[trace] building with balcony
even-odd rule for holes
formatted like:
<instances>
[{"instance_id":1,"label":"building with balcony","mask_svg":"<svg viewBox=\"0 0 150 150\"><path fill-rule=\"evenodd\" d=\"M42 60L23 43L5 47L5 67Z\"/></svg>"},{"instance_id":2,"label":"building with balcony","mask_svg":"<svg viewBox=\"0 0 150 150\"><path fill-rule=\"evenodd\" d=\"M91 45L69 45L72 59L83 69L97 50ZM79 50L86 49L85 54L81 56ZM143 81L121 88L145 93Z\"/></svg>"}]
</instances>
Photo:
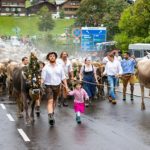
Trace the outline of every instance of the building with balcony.
<instances>
[{"instance_id":1,"label":"building with balcony","mask_svg":"<svg viewBox=\"0 0 150 150\"><path fill-rule=\"evenodd\" d=\"M25 0L0 0L0 14L3 15L12 15L16 14L21 16L25 15L26 11L25 4Z\"/></svg>"},{"instance_id":2,"label":"building with balcony","mask_svg":"<svg viewBox=\"0 0 150 150\"><path fill-rule=\"evenodd\" d=\"M66 0L65 2L59 5L59 9L65 10L64 11L64 13L66 17L76 17L76 13L80 6L80 4L82 0Z\"/></svg>"},{"instance_id":3,"label":"building with balcony","mask_svg":"<svg viewBox=\"0 0 150 150\"><path fill-rule=\"evenodd\" d=\"M40 9L45 6L47 7L52 14L55 13L57 13L57 11L55 3L50 2L46 0L39 0L38 2L31 6L26 9L27 15L33 14L37 14Z\"/></svg>"},{"instance_id":4,"label":"building with balcony","mask_svg":"<svg viewBox=\"0 0 150 150\"><path fill-rule=\"evenodd\" d=\"M76 13L79 7L80 7L80 2L83 0L54 0L50 2L48 1L50 0L37 0L37 2L29 7L27 8L25 8L25 1L27 0L0 0L0 15L17 15L21 16L33 14L37 14L37 13L43 6L47 6L49 10L52 14L53 18L59 18L60 9L64 11L64 15L65 17L69 17L71 18L76 17Z\"/></svg>"}]
</instances>

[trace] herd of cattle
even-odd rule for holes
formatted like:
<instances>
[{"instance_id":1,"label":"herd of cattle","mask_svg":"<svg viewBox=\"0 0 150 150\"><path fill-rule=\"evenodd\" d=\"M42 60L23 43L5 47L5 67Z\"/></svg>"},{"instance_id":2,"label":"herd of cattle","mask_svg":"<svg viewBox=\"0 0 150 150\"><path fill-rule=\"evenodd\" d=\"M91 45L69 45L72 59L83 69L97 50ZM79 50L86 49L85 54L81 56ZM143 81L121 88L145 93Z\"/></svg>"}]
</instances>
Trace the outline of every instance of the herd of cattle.
<instances>
[{"instance_id":1,"label":"herd of cattle","mask_svg":"<svg viewBox=\"0 0 150 150\"><path fill-rule=\"evenodd\" d=\"M7 90L9 97L11 97L15 98L17 105L17 115L19 118L23 117L23 111L25 111L25 119L27 124L30 124L33 120L34 122L34 111L36 100L38 100L40 97L40 93L39 89L38 92L32 91L31 91L29 84L28 80L24 73L28 68L27 66L23 66L22 68L22 65L16 62L12 61L8 61L6 62L1 62L0 65L0 93L2 93ZM29 105L29 102L30 100L31 112L29 116L28 109Z\"/></svg>"},{"instance_id":2,"label":"herd of cattle","mask_svg":"<svg viewBox=\"0 0 150 150\"><path fill-rule=\"evenodd\" d=\"M27 84L27 79L24 75L23 73L27 68L27 66L23 67L17 62L13 61L2 61L1 59L0 66L0 93L2 93L5 91L7 91L10 97L14 97L17 103L17 110L18 108L17 114L18 118L23 117L23 111L25 111L25 120L27 124L31 124L34 120L34 111L36 100L40 98L42 93L42 89L40 89L40 91L35 92L31 91L31 90ZM137 69L136 74L139 80L141 88L142 103L141 108L145 110L144 97L144 87L149 88L150 88L150 60L148 59L144 59L137 62ZM103 96L105 95L104 90L104 83L105 79L102 75L103 71L104 71L105 67L102 63L97 62L93 62L93 64L97 69L97 73L99 84L97 85L98 89L98 96ZM79 70L82 64L81 63L76 61L77 62L73 62L73 66L74 70L76 67L76 77L74 78L78 78L78 76ZM29 108L29 102L30 100L31 112L29 116L28 110L29 112L28 106Z\"/></svg>"}]
</instances>

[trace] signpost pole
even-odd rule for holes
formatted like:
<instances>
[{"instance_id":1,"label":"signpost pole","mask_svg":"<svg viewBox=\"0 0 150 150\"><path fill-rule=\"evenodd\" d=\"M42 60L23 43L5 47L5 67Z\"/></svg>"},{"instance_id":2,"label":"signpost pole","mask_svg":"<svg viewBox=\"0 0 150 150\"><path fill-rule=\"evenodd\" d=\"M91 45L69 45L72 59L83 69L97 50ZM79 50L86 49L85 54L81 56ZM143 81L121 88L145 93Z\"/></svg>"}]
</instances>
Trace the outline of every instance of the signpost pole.
<instances>
[{"instance_id":1,"label":"signpost pole","mask_svg":"<svg viewBox=\"0 0 150 150\"><path fill-rule=\"evenodd\" d=\"M79 52L78 51L78 44L80 44L80 38L82 34L82 32L80 28L78 27L79 28L75 28L72 30L72 34L74 38L73 43L74 43L75 53Z\"/></svg>"}]
</instances>

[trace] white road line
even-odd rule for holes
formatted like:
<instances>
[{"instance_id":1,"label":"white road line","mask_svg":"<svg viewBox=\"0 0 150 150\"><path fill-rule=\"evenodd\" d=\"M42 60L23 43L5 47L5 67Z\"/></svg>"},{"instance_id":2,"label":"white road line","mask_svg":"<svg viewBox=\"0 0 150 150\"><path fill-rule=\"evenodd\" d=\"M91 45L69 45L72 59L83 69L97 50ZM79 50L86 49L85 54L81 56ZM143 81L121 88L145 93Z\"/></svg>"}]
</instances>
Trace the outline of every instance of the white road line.
<instances>
[{"instance_id":1,"label":"white road line","mask_svg":"<svg viewBox=\"0 0 150 150\"><path fill-rule=\"evenodd\" d=\"M26 134L22 129L17 129L20 134L21 135L25 142L30 142L30 140Z\"/></svg>"},{"instance_id":2,"label":"white road line","mask_svg":"<svg viewBox=\"0 0 150 150\"><path fill-rule=\"evenodd\" d=\"M12 114L7 114L7 116L9 119L9 120L13 122L14 120L15 122L14 118L10 115Z\"/></svg>"},{"instance_id":3,"label":"white road line","mask_svg":"<svg viewBox=\"0 0 150 150\"><path fill-rule=\"evenodd\" d=\"M4 109L5 111L6 108L4 104L0 104L3 110Z\"/></svg>"}]
</instances>

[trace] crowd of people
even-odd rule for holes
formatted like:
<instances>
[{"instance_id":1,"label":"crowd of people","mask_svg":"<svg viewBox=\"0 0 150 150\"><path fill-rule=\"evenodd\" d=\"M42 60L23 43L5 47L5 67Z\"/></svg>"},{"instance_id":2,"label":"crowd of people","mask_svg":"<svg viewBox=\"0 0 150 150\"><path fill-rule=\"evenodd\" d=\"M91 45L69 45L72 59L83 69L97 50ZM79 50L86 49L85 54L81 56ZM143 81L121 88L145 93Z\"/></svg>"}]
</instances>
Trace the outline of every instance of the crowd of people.
<instances>
[{"instance_id":1,"label":"crowd of people","mask_svg":"<svg viewBox=\"0 0 150 150\"><path fill-rule=\"evenodd\" d=\"M97 68L93 65L90 57L86 57L81 68L79 69L78 74L79 74L78 78L74 78L77 73L75 73L75 67L74 69L72 63L69 59L68 53L66 51L62 51L59 58L56 52L49 52L46 57L47 63L40 62L41 80L41 85L42 89L45 89L45 93L47 101L47 107L49 124L53 126L55 122L54 114L58 99L58 106L61 107L61 106L68 107L68 95L74 96L74 110L76 114L76 119L77 123L81 124L81 113L84 113L85 107L86 106L88 107L89 105L95 97L98 83L98 79L96 71ZM109 52L102 62L105 66L104 72L102 73L102 77L107 77L108 89L109 89L108 96L109 101L113 104L117 104L115 89L115 87L119 85L119 79L121 79L123 84L123 101L126 101L126 92L127 84L130 83L131 91L131 101L133 101L133 96L135 77L134 73L136 62L134 56L130 56L130 53L126 52L121 58L117 52L114 54ZM22 66L28 65L28 58L24 57L22 60ZM38 100L36 106L38 112L40 108L40 100ZM74 82L73 87L69 86Z\"/></svg>"}]
</instances>

